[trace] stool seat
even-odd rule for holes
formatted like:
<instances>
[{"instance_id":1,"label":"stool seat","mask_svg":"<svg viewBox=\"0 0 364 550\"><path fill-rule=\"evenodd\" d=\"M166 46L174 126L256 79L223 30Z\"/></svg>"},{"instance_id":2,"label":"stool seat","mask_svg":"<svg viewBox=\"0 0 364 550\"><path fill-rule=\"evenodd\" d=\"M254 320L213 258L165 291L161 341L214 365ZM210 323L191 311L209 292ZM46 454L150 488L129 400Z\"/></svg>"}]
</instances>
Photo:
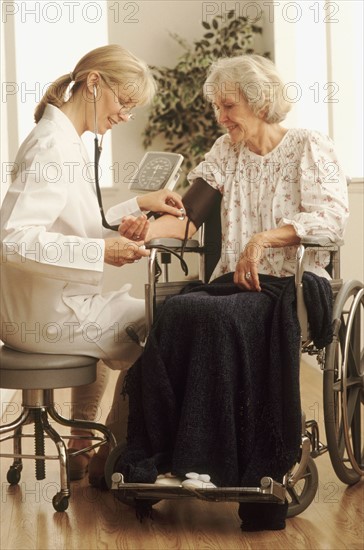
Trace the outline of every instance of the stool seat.
<instances>
[{"instance_id":1,"label":"stool seat","mask_svg":"<svg viewBox=\"0 0 364 550\"><path fill-rule=\"evenodd\" d=\"M71 387L89 384L96 380L96 366L99 359L86 356L51 354L45 354L16 351L4 345L0 347L0 387L8 389L51 389Z\"/></svg>"},{"instance_id":2,"label":"stool seat","mask_svg":"<svg viewBox=\"0 0 364 550\"><path fill-rule=\"evenodd\" d=\"M0 425L0 435L13 433L0 438L0 443L12 438L13 442L13 453L5 453L1 450L0 457L13 458L13 462L7 473L7 482L16 486L20 481L24 458L33 458L33 455L22 453L22 438L29 435L22 432L23 426L33 423L34 429L36 480L45 480L45 461L49 459L58 459L60 467L60 489L52 499L54 509L60 513L68 508L70 493L70 458L89 451L107 443L110 449L115 448L116 442L111 431L103 424L87 420L65 418L55 410L54 388L71 388L77 386L90 384L96 380L98 358L78 355L32 353L17 351L0 344L0 388L22 390L22 406L20 416L8 424ZM49 417L62 426L88 432L89 445L82 449L68 452L64 439L81 436L61 436L49 422ZM57 450L57 456L46 454L45 443L46 436L53 441ZM99 432L103 435L96 436L94 432Z\"/></svg>"}]
</instances>

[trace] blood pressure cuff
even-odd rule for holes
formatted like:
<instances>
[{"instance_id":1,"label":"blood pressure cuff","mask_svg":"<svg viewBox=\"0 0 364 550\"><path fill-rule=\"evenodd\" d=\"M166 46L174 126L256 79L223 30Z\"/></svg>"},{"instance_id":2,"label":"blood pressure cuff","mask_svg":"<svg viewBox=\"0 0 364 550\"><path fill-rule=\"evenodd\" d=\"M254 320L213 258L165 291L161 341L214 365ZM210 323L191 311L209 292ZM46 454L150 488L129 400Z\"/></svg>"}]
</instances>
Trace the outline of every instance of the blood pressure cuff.
<instances>
[{"instance_id":1,"label":"blood pressure cuff","mask_svg":"<svg viewBox=\"0 0 364 550\"><path fill-rule=\"evenodd\" d=\"M197 178L185 194L182 199L183 204L186 212L187 217L191 220L197 229L208 219L211 213L215 208L219 208L221 201L221 193L208 184L203 178Z\"/></svg>"}]
</instances>

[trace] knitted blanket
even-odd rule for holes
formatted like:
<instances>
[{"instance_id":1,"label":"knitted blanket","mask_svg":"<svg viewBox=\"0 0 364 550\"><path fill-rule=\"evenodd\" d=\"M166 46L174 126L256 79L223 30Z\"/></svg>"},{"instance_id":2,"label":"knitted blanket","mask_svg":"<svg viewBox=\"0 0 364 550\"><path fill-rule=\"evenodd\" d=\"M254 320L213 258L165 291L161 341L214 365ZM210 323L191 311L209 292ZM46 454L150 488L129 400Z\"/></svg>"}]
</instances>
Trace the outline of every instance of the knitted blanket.
<instances>
[{"instance_id":1,"label":"knitted blanket","mask_svg":"<svg viewBox=\"0 0 364 550\"><path fill-rule=\"evenodd\" d=\"M207 285L188 285L183 294L169 298L160 310L142 356L130 369L126 378L125 391L129 396L129 413L127 447L114 469L122 472L128 482L154 482L158 474L170 471L181 477L192 471L209 474L216 486L259 486L263 475L280 481L299 456L301 437L301 414L299 382L300 332L296 311L294 279L260 276L262 292L244 292L234 285L230 274ZM326 280L311 274L304 274L307 296L311 296L309 286L314 289L314 300L308 312L310 324L317 330L316 338L325 345L330 341L330 323L323 324L323 320L331 319L331 286ZM248 524L254 505L240 504L240 515ZM257 528L282 528L268 525L271 520L264 518L265 525ZM281 515L286 513L286 507L280 507ZM324 298L317 303L320 292ZM282 516L277 523L282 525Z\"/></svg>"}]
</instances>

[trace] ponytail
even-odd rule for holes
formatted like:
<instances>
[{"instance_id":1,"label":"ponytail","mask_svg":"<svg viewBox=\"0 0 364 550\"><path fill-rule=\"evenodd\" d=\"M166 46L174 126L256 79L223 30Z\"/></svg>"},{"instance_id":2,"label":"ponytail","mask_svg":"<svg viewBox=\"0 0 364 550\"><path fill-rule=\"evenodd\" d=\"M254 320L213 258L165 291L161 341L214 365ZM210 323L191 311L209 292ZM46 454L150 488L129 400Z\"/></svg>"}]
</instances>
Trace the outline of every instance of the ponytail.
<instances>
[{"instance_id":1,"label":"ponytail","mask_svg":"<svg viewBox=\"0 0 364 550\"><path fill-rule=\"evenodd\" d=\"M51 104L56 107L60 107L64 104L65 100L65 96L67 89L73 80L72 76L74 76L70 73L59 78L55 81L47 88L46 92L37 106L34 113L34 119L37 124L42 117L47 104Z\"/></svg>"},{"instance_id":2,"label":"ponytail","mask_svg":"<svg viewBox=\"0 0 364 550\"><path fill-rule=\"evenodd\" d=\"M116 84L126 91L129 99L139 105L143 105L151 101L156 91L156 83L149 68L145 62L136 57L127 50L118 45L113 44L97 48L84 55L75 67L73 73L68 74L61 77L51 84L35 109L34 117L36 124L42 118L46 105L50 104L60 108L70 97L65 97L68 88L74 80L74 84L70 91L70 96L77 92L82 86L87 84L87 77L90 72L97 71L107 84Z\"/></svg>"}]
</instances>

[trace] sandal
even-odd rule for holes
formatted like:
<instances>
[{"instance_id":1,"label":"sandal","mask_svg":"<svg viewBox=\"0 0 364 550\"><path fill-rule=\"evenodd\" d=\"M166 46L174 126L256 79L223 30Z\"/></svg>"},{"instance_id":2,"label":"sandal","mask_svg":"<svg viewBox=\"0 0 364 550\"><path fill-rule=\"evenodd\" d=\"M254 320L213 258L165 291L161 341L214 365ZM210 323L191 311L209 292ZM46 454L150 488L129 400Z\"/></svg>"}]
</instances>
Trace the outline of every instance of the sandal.
<instances>
[{"instance_id":1,"label":"sandal","mask_svg":"<svg viewBox=\"0 0 364 550\"><path fill-rule=\"evenodd\" d=\"M102 490L107 490L108 488L105 477L105 466L107 459L109 455L109 444L104 444L106 445L101 446L98 452L93 455L90 461L89 466L89 482L92 487Z\"/></svg>"},{"instance_id":2,"label":"sandal","mask_svg":"<svg viewBox=\"0 0 364 550\"><path fill-rule=\"evenodd\" d=\"M95 454L93 450L84 453L76 456L72 456L71 452L72 453L78 449L72 448L68 448L67 450L69 466L69 477L70 481L74 481L83 479L86 475L88 471L91 458Z\"/></svg>"},{"instance_id":3,"label":"sandal","mask_svg":"<svg viewBox=\"0 0 364 550\"><path fill-rule=\"evenodd\" d=\"M89 464L91 459L95 453L94 449L74 456L72 454L90 445L92 441L92 433L90 440L74 439L70 439L69 443L69 447L67 449L69 468L69 477L70 481L74 481L83 479L86 475L89 468ZM78 434L83 436L85 436L85 432Z\"/></svg>"}]
</instances>

